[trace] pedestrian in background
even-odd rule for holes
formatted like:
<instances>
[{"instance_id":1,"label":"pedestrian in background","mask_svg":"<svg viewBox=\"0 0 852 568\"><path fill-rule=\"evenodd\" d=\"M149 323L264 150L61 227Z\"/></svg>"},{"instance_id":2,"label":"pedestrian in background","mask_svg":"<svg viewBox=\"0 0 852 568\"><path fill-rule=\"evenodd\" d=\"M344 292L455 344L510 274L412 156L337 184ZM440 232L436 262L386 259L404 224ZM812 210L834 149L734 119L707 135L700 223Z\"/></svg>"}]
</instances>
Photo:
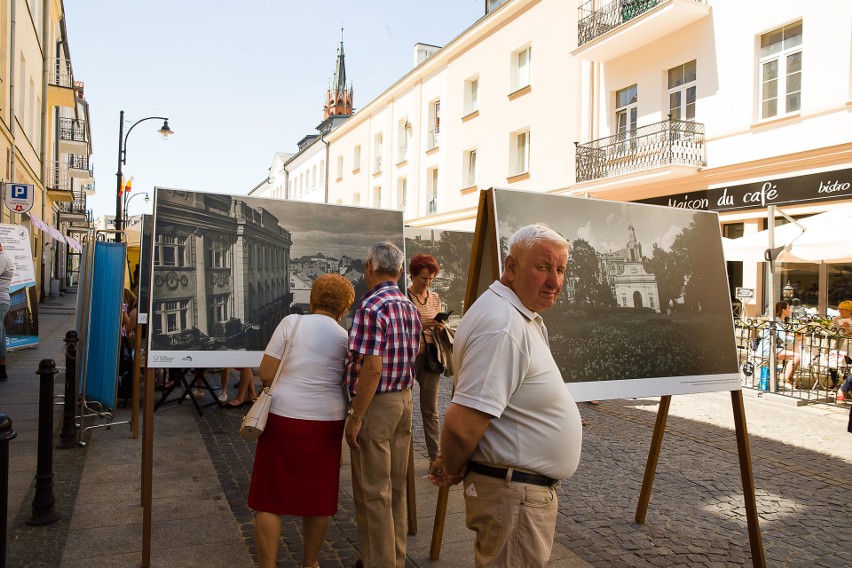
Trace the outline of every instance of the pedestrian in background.
<instances>
[{"instance_id":1,"label":"pedestrian in background","mask_svg":"<svg viewBox=\"0 0 852 568\"><path fill-rule=\"evenodd\" d=\"M6 369L6 339L5 317L9 310L10 306L10 289L11 283L14 273L14 262L11 256L4 250L0 242L0 381L6 381L8 377Z\"/></svg>"}]
</instances>

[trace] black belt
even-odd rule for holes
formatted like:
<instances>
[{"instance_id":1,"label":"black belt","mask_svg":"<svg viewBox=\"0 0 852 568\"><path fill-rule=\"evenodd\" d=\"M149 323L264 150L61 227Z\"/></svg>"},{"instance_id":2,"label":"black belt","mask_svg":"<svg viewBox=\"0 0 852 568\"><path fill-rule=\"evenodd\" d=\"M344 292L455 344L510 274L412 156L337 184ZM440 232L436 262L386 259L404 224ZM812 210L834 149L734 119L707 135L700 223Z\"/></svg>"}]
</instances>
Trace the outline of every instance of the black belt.
<instances>
[{"instance_id":1,"label":"black belt","mask_svg":"<svg viewBox=\"0 0 852 568\"><path fill-rule=\"evenodd\" d=\"M512 471L511 481L516 482L541 486L553 487L559 481L539 474L531 473L515 470ZM507 479L508 469L504 468L490 466L471 461L468 461L468 470L486 476L503 479Z\"/></svg>"}]
</instances>

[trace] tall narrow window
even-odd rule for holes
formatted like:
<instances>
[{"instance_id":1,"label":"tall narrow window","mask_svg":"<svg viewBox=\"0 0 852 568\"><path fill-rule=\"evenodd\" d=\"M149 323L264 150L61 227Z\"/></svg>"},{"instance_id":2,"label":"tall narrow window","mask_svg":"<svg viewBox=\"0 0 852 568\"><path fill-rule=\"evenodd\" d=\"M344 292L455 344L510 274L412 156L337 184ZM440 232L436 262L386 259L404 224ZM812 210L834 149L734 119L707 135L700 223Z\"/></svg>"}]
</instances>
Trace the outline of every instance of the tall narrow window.
<instances>
[{"instance_id":1,"label":"tall narrow window","mask_svg":"<svg viewBox=\"0 0 852 568\"><path fill-rule=\"evenodd\" d=\"M375 135L374 144L374 156L373 173L382 172L383 141L383 134L379 133Z\"/></svg>"},{"instance_id":2,"label":"tall narrow window","mask_svg":"<svg viewBox=\"0 0 852 568\"><path fill-rule=\"evenodd\" d=\"M440 100L436 100L430 103L429 130L429 134L428 149L436 148L439 144L440 132Z\"/></svg>"},{"instance_id":3,"label":"tall narrow window","mask_svg":"<svg viewBox=\"0 0 852 568\"><path fill-rule=\"evenodd\" d=\"M397 182L397 207L400 209L405 209L407 202L407 178L399 178Z\"/></svg>"},{"instance_id":4,"label":"tall narrow window","mask_svg":"<svg viewBox=\"0 0 852 568\"><path fill-rule=\"evenodd\" d=\"M361 145L355 145L353 153L353 172L360 170L361 164L360 166L361 158Z\"/></svg>"},{"instance_id":5,"label":"tall narrow window","mask_svg":"<svg viewBox=\"0 0 852 568\"><path fill-rule=\"evenodd\" d=\"M638 108L638 94L637 85L635 84L616 92L616 126L618 134L623 134L629 131L633 131L637 128Z\"/></svg>"},{"instance_id":6,"label":"tall narrow window","mask_svg":"<svg viewBox=\"0 0 852 568\"><path fill-rule=\"evenodd\" d=\"M357 192L353 194L353 205L357 205L356 206L360 205L360 194L361 193Z\"/></svg>"},{"instance_id":7,"label":"tall narrow window","mask_svg":"<svg viewBox=\"0 0 852 568\"><path fill-rule=\"evenodd\" d=\"M477 111L479 107L478 102L478 76L469 79L465 82L464 103L464 109L465 115L470 114Z\"/></svg>"},{"instance_id":8,"label":"tall narrow window","mask_svg":"<svg viewBox=\"0 0 852 568\"><path fill-rule=\"evenodd\" d=\"M759 69L760 87L760 119L771 118L780 114L787 114L799 111L801 106L802 44L802 22L799 21L761 36Z\"/></svg>"},{"instance_id":9,"label":"tall narrow window","mask_svg":"<svg viewBox=\"0 0 852 568\"><path fill-rule=\"evenodd\" d=\"M531 69L531 46L528 45L512 53L511 68L511 90L516 91L524 88L530 85Z\"/></svg>"},{"instance_id":10,"label":"tall narrow window","mask_svg":"<svg viewBox=\"0 0 852 568\"><path fill-rule=\"evenodd\" d=\"M427 214L436 214L438 211L438 168L433 168L427 171Z\"/></svg>"},{"instance_id":11,"label":"tall narrow window","mask_svg":"<svg viewBox=\"0 0 852 568\"><path fill-rule=\"evenodd\" d=\"M680 120L695 121L696 91L696 61L694 60L668 70L668 85L669 113L673 120Z\"/></svg>"},{"instance_id":12,"label":"tall narrow window","mask_svg":"<svg viewBox=\"0 0 852 568\"><path fill-rule=\"evenodd\" d=\"M381 186L375 186L373 189L373 208L381 208L382 204L381 199L382 190L381 192Z\"/></svg>"},{"instance_id":13,"label":"tall narrow window","mask_svg":"<svg viewBox=\"0 0 852 568\"><path fill-rule=\"evenodd\" d=\"M472 149L465 152L464 157L463 169L464 175L463 183L464 187L471 187L476 185L476 173L477 149Z\"/></svg>"},{"instance_id":14,"label":"tall narrow window","mask_svg":"<svg viewBox=\"0 0 852 568\"><path fill-rule=\"evenodd\" d=\"M343 177L344 159L343 155L339 155L337 158L336 173L336 177L337 179L341 179Z\"/></svg>"},{"instance_id":15,"label":"tall narrow window","mask_svg":"<svg viewBox=\"0 0 852 568\"><path fill-rule=\"evenodd\" d=\"M407 159L410 125L407 118L398 120L397 135L397 163L405 162Z\"/></svg>"},{"instance_id":16,"label":"tall narrow window","mask_svg":"<svg viewBox=\"0 0 852 568\"><path fill-rule=\"evenodd\" d=\"M510 176L513 176L529 172L530 140L530 135L529 128L512 134L510 138Z\"/></svg>"}]
</instances>

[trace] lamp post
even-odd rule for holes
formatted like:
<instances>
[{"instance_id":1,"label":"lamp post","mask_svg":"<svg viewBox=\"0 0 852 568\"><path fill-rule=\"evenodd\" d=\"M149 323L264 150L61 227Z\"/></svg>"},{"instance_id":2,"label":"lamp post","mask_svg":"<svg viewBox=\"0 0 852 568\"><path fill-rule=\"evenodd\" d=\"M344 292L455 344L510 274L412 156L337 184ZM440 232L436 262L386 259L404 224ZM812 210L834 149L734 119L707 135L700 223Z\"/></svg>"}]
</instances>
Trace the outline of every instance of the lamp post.
<instances>
[{"instance_id":1,"label":"lamp post","mask_svg":"<svg viewBox=\"0 0 852 568\"><path fill-rule=\"evenodd\" d=\"M130 218L129 209L129 205L133 198L144 195L144 199L145 203L150 203L150 198L148 193L138 193L128 198L125 198L124 202L123 217L125 221L125 225L128 223L126 223Z\"/></svg>"},{"instance_id":2,"label":"lamp post","mask_svg":"<svg viewBox=\"0 0 852 568\"><path fill-rule=\"evenodd\" d=\"M136 121L124 134L124 110L120 111L119 137L117 179L116 192L116 210L115 219L116 243L121 241L122 217L122 201L121 197L122 189L122 167L126 162L126 149L127 139L134 128L141 123L150 120L163 120L163 126L157 131L166 138L173 133L168 124L168 118L155 116L147 117Z\"/></svg>"},{"instance_id":3,"label":"lamp post","mask_svg":"<svg viewBox=\"0 0 852 568\"><path fill-rule=\"evenodd\" d=\"M788 280L786 285L783 287L782 292L783 298L789 303L793 299L795 295L795 291L791 284L789 280Z\"/></svg>"}]
</instances>

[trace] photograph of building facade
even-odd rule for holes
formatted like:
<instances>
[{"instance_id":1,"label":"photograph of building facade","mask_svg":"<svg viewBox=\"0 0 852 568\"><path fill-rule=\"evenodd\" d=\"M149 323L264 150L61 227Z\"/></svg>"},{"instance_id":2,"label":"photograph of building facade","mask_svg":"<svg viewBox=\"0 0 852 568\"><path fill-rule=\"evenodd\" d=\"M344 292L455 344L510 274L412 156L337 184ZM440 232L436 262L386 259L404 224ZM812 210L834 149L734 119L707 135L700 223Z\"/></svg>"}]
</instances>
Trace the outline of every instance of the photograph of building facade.
<instances>
[{"instance_id":1,"label":"photograph of building facade","mask_svg":"<svg viewBox=\"0 0 852 568\"><path fill-rule=\"evenodd\" d=\"M153 243L153 279L149 325L151 330L150 349L154 366L258 366L264 348L281 319L290 313L309 313L310 285L319 275L330 272L341 274L352 281L358 298L365 293L364 266L368 246L384 240L403 247L402 216L398 211L379 211L349 207L156 188ZM350 323L351 313L340 322L345 326Z\"/></svg>"},{"instance_id":2,"label":"photograph of building facade","mask_svg":"<svg viewBox=\"0 0 852 568\"><path fill-rule=\"evenodd\" d=\"M618 398L710 390L735 390L740 386L720 234L716 213L517 191L495 190L493 194L498 241L505 259L509 237L521 227L534 222L543 222L568 239L571 248L562 295L555 306L541 314L547 327L551 349L566 383L625 381L619 388L598 390L592 398ZM649 388L636 379L655 379Z\"/></svg>"},{"instance_id":3,"label":"photograph of building facade","mask_svg":"<svg viewBox=\"0 0 852 568\"><path fill-rule=\"evenodd\" d=\"M723 235L734 238L768 227L768 204L782 205L785 213L794 218L823 212L851 200L852 140L850 53L852 5L841 0L822 3L716 0L595 1L509 0L486 3L485 15L443 47L416 45L413 69L322 137L323 144L311 146L315 160L324 159L327 202L403 210L408 225L473 230L479 189L495 187L719 211ZM789 279L802 290L818 290L802 297L823 314L836 308L836 292L852 265L782 264L778 288ZM745 308L752 316L766 308L766 264L757 260L728 264L731 298L736 285L756 289L756 300ZM297 188L312 166L281 173ZM785 188L802 186L802 194Z\"/></svg>"},{"instance_id":4,"label":"photograph of building facade","mask_svg":"<svg viewBox=\"0 0 852 568\"><path fill-rule=\"evenodd\" d=\"M38 1L13 0L0 3L0 150L4 162L0 170L0 182L33 185L34 205L26 215L12 213L4 206L5 192L0 192L0 222L24 225L30 232L33 263L36 267L36 284L41 300L47 295L57 295L65 287L75 284L80 254L69 247L64 237L78 238L92 229L91 215L86 206L86 195L94 190L90 157L92 149L88 104L84 96L83 83L74 76L69 46L73 41L67 34L64 5L61 0ZM38 229L31 216L59 231L56 235Z\"/></svg>"}]
</instances>

